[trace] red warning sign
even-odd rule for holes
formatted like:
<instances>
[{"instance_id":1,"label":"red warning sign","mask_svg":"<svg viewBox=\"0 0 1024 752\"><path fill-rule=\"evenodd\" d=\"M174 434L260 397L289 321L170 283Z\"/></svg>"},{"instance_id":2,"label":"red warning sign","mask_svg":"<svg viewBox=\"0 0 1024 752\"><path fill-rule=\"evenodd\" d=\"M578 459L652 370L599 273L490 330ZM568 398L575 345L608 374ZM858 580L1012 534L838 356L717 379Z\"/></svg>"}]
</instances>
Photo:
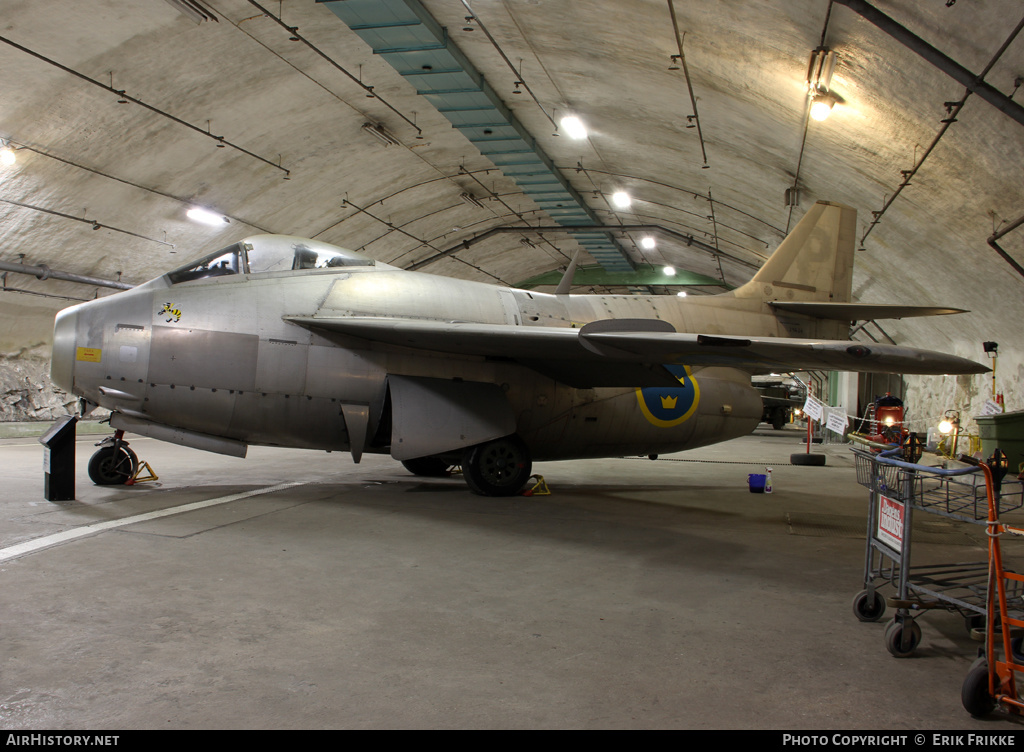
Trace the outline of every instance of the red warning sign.
<instances>
[{"instance_id":1,"label":"red warning sign","mask_svg":"<svg viewBox=\"0 0 1024 752\"><path fill-rule=\"evenodd\" d=\"M902 550L904 531L905 505L880 494L879 499L878 519L876 535L877 539L898 551Z\"/></svg>"}]
</instances>

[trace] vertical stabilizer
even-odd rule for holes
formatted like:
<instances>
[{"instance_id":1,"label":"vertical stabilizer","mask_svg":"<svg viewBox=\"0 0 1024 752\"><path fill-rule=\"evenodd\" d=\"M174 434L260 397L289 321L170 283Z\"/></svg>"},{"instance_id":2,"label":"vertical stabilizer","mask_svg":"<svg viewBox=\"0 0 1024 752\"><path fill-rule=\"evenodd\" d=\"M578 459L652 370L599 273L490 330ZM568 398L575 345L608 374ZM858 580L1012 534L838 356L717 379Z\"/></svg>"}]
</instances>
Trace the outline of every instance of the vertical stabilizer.
<instances>
[{"instance_id":1,"label":"vertical stabilizer","mask_svg":"<svg viewBox=\"0 0 1024 752\"><path fill-rule=\"evenodd\" d=\"M557 286L554 294L569 294L571 289L572 284L578 262L580 252L578 249L573 256L563 276Z\"/></svg>"},{"instance_id":2,"label":"vertical stabilizer","mask_svg":"<svg viewBox=\"0 0 1024 752\"><path fill-rule=\"evenodd\" d=\"M757 297L767 301L849 302L851 298L853 261L855 244L856 209L835 203L817 202L805 215L750 281L728 294L743 298Z\"/></svg>"}]
</instances>

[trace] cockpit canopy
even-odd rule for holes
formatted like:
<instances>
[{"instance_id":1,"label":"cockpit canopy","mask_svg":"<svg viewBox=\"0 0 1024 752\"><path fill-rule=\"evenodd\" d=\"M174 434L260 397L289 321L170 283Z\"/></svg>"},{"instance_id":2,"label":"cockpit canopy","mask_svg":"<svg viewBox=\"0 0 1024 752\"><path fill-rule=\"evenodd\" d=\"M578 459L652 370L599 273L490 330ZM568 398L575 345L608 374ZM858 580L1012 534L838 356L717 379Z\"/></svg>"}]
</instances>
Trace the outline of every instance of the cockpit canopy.
<instances>
[{"instance_id":1,"label":"cockpit canopy","mask_svg":"<svg viewBox=\"0 0 1024 752\"><path fill-rule=\"evenodd\" d=\"M352 251L318 241L284 235L258 235L246 239L173 271L168 276L172 284L219 276L239 274L257 274L271 272L295 270L318 270L345 267L364 267L376 265L376 261Z\"/></svg>"}]
</instances>

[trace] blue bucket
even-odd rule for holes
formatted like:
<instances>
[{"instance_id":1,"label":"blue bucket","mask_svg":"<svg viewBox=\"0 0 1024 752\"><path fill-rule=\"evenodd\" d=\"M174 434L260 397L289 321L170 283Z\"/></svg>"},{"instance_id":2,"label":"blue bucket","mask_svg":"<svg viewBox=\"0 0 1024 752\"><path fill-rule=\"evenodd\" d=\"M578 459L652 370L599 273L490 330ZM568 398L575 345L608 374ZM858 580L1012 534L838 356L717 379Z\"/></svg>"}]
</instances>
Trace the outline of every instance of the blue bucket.
<instances>
[{"instance_id":1,"label":"blue bucket","mask_svg":"<svg viewBox=\"0 0 1024 752\"><path fill-rule=\"evenodd\" d=\"M748 479L749 489L751 493L764 493L767 478L766 474L749 474Z\"/></svg>"}]
</instances>

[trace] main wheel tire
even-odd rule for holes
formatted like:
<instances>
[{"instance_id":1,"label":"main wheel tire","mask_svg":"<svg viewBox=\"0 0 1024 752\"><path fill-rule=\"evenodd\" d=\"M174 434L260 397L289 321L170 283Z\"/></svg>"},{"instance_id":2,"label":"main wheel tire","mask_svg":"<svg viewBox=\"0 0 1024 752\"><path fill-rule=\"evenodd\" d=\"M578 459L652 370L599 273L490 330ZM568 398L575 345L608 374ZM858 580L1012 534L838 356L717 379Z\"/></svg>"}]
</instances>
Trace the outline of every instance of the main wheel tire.
<instances>
[{"instance_id":1,"label":"main wheel tire","mask_svg":"<svg viewBox=\"0 0 1024 752\"><path fill-rule=\"evenodd\" d=\"M853 611L858 620L865 622L877 622L884 615L886 608L885 600L875 591L863 590L854 597L852 605Z\"/></svg>"},{"instance_id":2,"label":"main wheel tire","mask_svg":"<svg viewBox=\"0 0 1024 752\"><path fill-rule=\"evenodd\" d=\"M415 475L423 477L447 477L450 475L449 470L452 464L442 458L431 456L427 456L403 461L401 463L406 470Z\"/></svg>"},{"instance_id":3,"label":"main wheel tire","mask_svg":"<svg viewBox=\"0 0 1024 752\"><path fill-rule=\"evenodd\" d=\"M1011 656L1014 663L1020 664L1024 664L1024 637L1013 637L1010 642L1011 648Z\"/></svg>"},{"instance_id":4,"label":"main wheel tire","mask_svg":"<svg viewBox=\"0 0 1024 752\"><path fill-rule=\"evenodd\" d=\"M981 718L988 715L996 708L996 702L989 691L989 671L987 661L983 658L979 658L971 667L962 685L961 696L962 705L972 716Z\"/></svg>"},{"instance_id":5,"label":"main wheel tire","mask_svg":"<svg viewBox=\"0 0 1024 752\"><path fill-rule=\"evenodd\" d=\"M134 452L126 446L109 446L102 448L93 454L89 461L88 470L89 476L96 485L123 485L136 474L138 467L138 459Z\"/></svg>"},{"instance_id":6,"label":"main wheel tire","mask_svg":"<svg viewBox=\"0 0 1024 752\"><path fill-rule=\"evenodd\" d=\"M527 447L518 437L512 435L468 448L464 451L463 464L463 475L471 491L480 495L498 497L515 495L521 491L531 475L532 464Z\"/></svg>"},{"instance_id":7,"label":"main wheel tire","mask_svg":"<svg viewBox=\"0 0 1024 752\"><path fill-rule=\"evenodd\" d=\"M771 422L774 430L782 430L786 422L786 410L779 408L772 411Z\"/></svg>"},{"instance_id":8,"label":"main wheel tire","mask_svg":"<svg viewBox=\"0 0 1024 752\"><path fill-rule=\"evenodd\" d=\"M791 454L790 459L792 465L815 466L824 466L826 463L826 455L822 454L800 452L800 453Z\"/></svg>"},{"instance_id":9,"label":"main wheel tire","mask_svg":"<svg viewBox=\"0 0 1024 752\"><path fill-rule=\"evenodd\" d=\"M964 624L968 635L974 639L984 640L984 636L986 625L986 615L974 613L964 617Z\"/></svg>"},{"instance_id":10,"label":"main wheel tire","mask_svg":"<svg viewBox=\"0 0 1024 752\"><path fill-rule=\"evenodd\" d=\"M887 649L896 658L907 658L912 656L920 643L922 635L921 628L913 618L906 618L901 622L894 618L888 625L885 632L885 641Z\"/></svg>"}]
</instances>

